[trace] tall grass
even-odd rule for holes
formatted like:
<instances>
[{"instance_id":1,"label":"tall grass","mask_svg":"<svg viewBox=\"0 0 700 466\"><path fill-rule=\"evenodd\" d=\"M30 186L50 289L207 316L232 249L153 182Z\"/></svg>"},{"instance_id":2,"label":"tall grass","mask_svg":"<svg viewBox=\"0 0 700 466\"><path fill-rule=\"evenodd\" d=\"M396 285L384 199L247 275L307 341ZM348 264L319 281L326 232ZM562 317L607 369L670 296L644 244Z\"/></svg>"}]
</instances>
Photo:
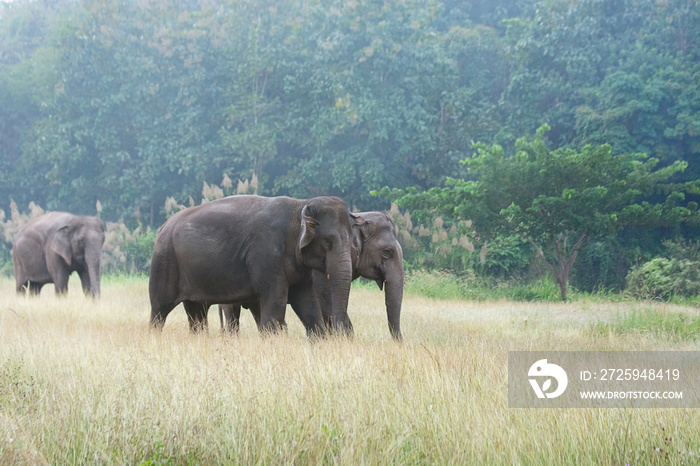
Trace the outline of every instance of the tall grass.
<instances>
[{"instance_id":1,"label":"tall grass","mask_svg":"<svg viewBox=\"0 0 700 466\"><path fill-rule=\"evenodd\" d=\"M635 309L636 303L517 303L506 301L441 300L406 294L402 322L406 341L401 345L390 340L381 291L364 287L353 288L349 310L356 332L355 338L308 342L297 318L288 311L289 333L261 339L249 314L243 314L241 333L235 337L222 336L212 311L208 335L190 335L182 307L172 311L162 333L151 333L147 326L149 310L145 278L105 279L101 301L85 299L73 280L67 298L57 299L49 285L37 300L15 296L11 279L0 281L0 464L257 464L282 463L397 464L685 464L697 462L700 451L700 418L695 410L508 409L507 404L507 350L570 350L699 349L696 340L673 341L650 334L590 332L591 326ZM646 305L661 313L679 311L672 305Z\"/></svg>"},{"instance_id":2,"label":"tall grass","mask_svg":"<svg viewBox=\"0 0 700 466\"><path fill-rule=\"evenodd\" d=\"M651 335L659 339L668 339L674 341L695 341L700 339L700 315L689 315L684 312L663 312L652 308L650 309L634 309L623 314L617 314L614 319L608 322L596 322L592 328L594 332L601 334L609 332L619 335Z\"/></svg>"},{"instance_id":3,"label":"tall grass","mask_svg":"<svg viewBox=\"0 0 700 466\"><path fill-rule=\"evenodd\" d=\"M526 281L498 281L488 278L478 277L474 274L463 276L441 271L412 270L406 277L406 290L412 293L430 297L446 299L465 299L482 301L489 300L504 299L518 301L532 301L553 302L560 301L561 297L559 288L552 278L548 276ZM574 290L571 295L577 295Z\"/></svg>"}]
</instances>

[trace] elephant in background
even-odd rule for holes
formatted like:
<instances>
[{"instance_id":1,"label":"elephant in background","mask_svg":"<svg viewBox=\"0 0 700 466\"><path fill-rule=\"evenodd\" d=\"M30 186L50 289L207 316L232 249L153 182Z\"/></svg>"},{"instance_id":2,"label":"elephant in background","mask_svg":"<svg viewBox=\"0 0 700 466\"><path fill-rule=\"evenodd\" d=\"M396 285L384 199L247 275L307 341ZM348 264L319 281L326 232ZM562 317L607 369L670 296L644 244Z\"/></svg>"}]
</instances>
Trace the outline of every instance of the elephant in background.
<instances>
[{"instance_id":1,"label":"elephant in background","mask_svg":"<svg viewBox=\"0 0 700 466\"><path fill-rule=\"evenodd\" d=\"M364 223L353 228L353 244L351 254L353 280L362 277L375 280L380 290L385 287L385 302L390 332L394 339L401 340L400 319L404 281L403 253L395 233L395 228L389 216L383 212L365 212L356 214L363 219ZM325 322L330 329L339 329L350 335L353 330L350 320L338 322L332 313L328 312L331 308L329 280L322 272L314 271L313 276L314 290L321 307ZM222 328L229 332L238 332L241 306L250 309L257 324L260 329L260 313L258 303L254 302L219 305L219 315Z\"/></svg>"},{"instance_id":2,"label":"elephant in background","mask_svg":"<svg viewBox=\"0 0 700 466\"><path fill-rule=\"evenodd\" d=\"M72 272L78 272L84 293L93 297L100 296L101 255L105 237L104 223L97 217L80 216L63 212L50 212L31 220L20 229L16 235L12 251L17 292L22 293L26 287L31 295L38 295L43 285L53 282L57 296L67 293L69 277Z\"/></svg>"},{"instance_id":3,"label":"elephant in background","mask_svg":"<svg viewBox=\"0 0 700 466\"><path fill-rule=\"evenodd\" d=\"M151 306L151 327L162 330L167 315L180 301L184 305L192 332L206 329L208 307L216 303L257 303L260 327L263 332L274 332L286 328L285 318L286 304L290 303L302 321L309 336L323 336L326 332L322 314L312 286L312 271L317 270L329 278L330 299L329 314L339 321L346 321L348 300L352 275L351 251L353 225L364 223L361 218L349 212L346 204L337 197L320 197L304 200L283 197L269 198L257 196L241 195L227 197L181 211L169 219L160 229L152 257L149 287Z\"/></svg>"}]
</instances>

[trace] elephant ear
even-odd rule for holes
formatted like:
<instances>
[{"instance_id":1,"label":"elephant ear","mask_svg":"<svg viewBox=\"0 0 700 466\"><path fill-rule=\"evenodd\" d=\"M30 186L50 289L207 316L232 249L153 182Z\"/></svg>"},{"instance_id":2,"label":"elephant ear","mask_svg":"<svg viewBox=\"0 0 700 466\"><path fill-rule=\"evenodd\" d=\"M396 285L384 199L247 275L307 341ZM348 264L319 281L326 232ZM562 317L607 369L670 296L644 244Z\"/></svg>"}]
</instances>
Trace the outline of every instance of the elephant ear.
<instances>
[{"instance_id":1,"label":"elephant ear","mask_svg":"<svg viewBox=\"0 0 700 466\"><path fill-rule=\"evenodd\" d=\"M354 226L363 226L369 223L367 220L358 214L354 213L350 213L351 223Z\"/></svg>"},{"instance_id":2,"label":"elephant ear","mask_svg":"<svg viewBox=\"0 0 700 466\"><path fill-rule=\"evenodd\" d=\"M351 217L353 228L360 232L361 240L363 242L367 240L371 236L371 232L373 227L372 222L356 214L350 213Z\"/></svg>"},{"instance_id":3,"label":"elephant ear","mask_svg":"<svg viewBox=\"0 0 700 466\"><path fill-rule=\"evenodd\" d=\"M87 217L89 225L90 225L96 230L102 231L104 234L105 230L104 224L102 220L96 217Z\"/></svg>"},{"instance_id":4,"label":"elephant ear","mask_svg":"<svg viewBox=\"0 0 700 466\"><path fill-rule=\"evenodd\" d=\"M301 236L299 244L299 248L300 250L307 246L314 239L315 235L316 226L318 225L318 221L313 217L313 213L311 207L310 209L308 205L303 208L301 218Z\"/></svg>"},{"instance_id":5,"label":"elephant ear","mask_svg":"<svg viewBox=\"0 0 700 466\"><path fill-rule=\"evenodd\" d=\"M359 263L359 256L361 252L363 243L367 238L366 230L370 222L359 215L354 213L350 213L351 224L354 231L359 231L359 234L353 234L353 241L351 247L351 252L353 263Z\"/></svg>"},{"instance_id":6,"label":"elephant ear","mask_svg":"<svg viewBox=\"0 0 700 466\"><path fill-rule=\"evenodd\" d=\"M72 256L71 245L69 235L69 229L68 225L64 225L55 232L57 233L54 234L51 246L51 250L63 258L68 265L71 265L72 260Z\"/></svg>"}]
</instances>

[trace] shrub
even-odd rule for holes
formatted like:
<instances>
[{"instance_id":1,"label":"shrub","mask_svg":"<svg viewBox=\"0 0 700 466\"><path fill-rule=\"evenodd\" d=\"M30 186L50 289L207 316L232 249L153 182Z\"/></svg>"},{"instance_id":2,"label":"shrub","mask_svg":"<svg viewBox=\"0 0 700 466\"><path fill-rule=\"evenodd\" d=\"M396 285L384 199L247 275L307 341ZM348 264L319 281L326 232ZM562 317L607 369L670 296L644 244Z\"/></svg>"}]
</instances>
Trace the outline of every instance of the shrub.
<instances>
[{"instance_id":1,"label":"shrub","mask_svg":"<svg viewBox=\"0 0 700 466\"><path fill-rule=\"evenodd\" d=\"M590 292L599 292L607 290L619 292L625 288L625 277L629 269L629 263L636 250L628 245L626 250L616 235L594 238L594 239L582 247L572 269L570 284L581 291Z\"/></svg>"},{"instance_id":2,"label":"shrub","mask_svg":"<svg viewBox=\"0 0 700 466\"><path fill-rule=\"evenodd\" d=\"M398 238L404 253L404 258L408 269L420 269L448 271L463 276L472 275L476 273L498 277L512 277L522 275L531 265L532 251L529 245L519 237L514 236L497 238L488 244L480 244L473 231L471 221L459 219L448 219L438 216L423 219L423 223L415 225L408 211L401 213L397 205L393 204L389 213L396 227Z\"/></svg>"},{"instance_id":3,"label":"shrub","mask_svg":"<svg viewBox=\"0 0 700 466\"><path fill-rule=\"evenodd\" d=\"M678 240L672 241L668 240L663 242L663 245L667 252L667 255L672 258L682 260L686 260L700 262L700 242L679 238Z\"/></svg>"},{"instance_id":4,"label":"shrub","mask_svg":"<svg viewBox=\"0 0 700 466\"><path fill-rule=\"evenodd\" d=\"M105 242L103 247L102 266L103 273L112 274L116 273L133 274L139 274L148 273L152 254L157 234L148 227L144 230L141 225L131 232L123 223L108 222L106 225Z\"/></svg>"},{"instance_id":5,"label":"shrub","mask_svg":"<svg viewBox=\"0 0 700 466\"><path fill-rule=\"evenodd\" d=\"M389 214L396 227L398 238L403 250L405 263L411 268L417 268L435 270L447 270L460 274L468 273L473 270L475 262L479 261L480 254L470 238L470 222L445 221L442 217L438 216L425 224L414 225L409 212L401 213L396 205L392 205Z\"/></svg>"},{"instance_id":6,"label":"shrub","mask_svg":"<svg viewBox=\"0 0 700 466\"><path fill-rule=\"evenodd\" d=\"M627 292L635 297L647 298L669 299L675 296L687 297L697 295L700 290L700 276L698 272L699 262L687 260L656 258L639 266L633 268L627 275Z\"/></svg>"}]
</instances>

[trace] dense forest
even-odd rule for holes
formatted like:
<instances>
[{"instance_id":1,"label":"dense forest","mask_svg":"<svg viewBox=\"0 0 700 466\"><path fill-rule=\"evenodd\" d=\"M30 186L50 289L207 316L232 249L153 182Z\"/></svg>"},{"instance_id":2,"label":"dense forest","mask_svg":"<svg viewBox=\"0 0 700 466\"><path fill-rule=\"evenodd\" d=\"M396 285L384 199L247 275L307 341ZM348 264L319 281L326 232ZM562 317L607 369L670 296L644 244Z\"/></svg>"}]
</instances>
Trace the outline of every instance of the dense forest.
<instances>
[{"instance_id":1,"label":"dense forest","mask_svg":"<svg viewBox=\"0 0 700 466\"><path fill-rule=\"evenodd\" d=\"M258 194L302 197L336 194L360 210L389 209L388 198L369 194L378 188L445 187L450 178L470 179L473 175L462 161L473 155L476 141L515 153L517 139L533 136L544 123L550 130L540 133L551 150L581 150L588 145L609 145L612 155L644 153L665 167L684 161L671 180L678 183L700 180L700 2L687 0L394 0L376 2L308 0L149 0L135 1L18 0L0 4L0 205L9 216L11 199L23 210L33 201L48 210L63 210L94 215L99 200L103 219L157 227L165 218L165 201L169 196L184 204L201 193L203 184L256 177ZM620 287L628 267L660 252L664 240L692 239L692 228L670 223L649 231L619 229L589 234L576 266L589 268L571 274L581 287ZM441 268L481 268L487 273L512 275L527 267L533 252L525 240L503 236L491 239L491 251L504 250L477 266L434 263ZM463 232L452 230L455 245ZM439 221L448 232L450 218Z\"/></svg>"}]
</instances>

